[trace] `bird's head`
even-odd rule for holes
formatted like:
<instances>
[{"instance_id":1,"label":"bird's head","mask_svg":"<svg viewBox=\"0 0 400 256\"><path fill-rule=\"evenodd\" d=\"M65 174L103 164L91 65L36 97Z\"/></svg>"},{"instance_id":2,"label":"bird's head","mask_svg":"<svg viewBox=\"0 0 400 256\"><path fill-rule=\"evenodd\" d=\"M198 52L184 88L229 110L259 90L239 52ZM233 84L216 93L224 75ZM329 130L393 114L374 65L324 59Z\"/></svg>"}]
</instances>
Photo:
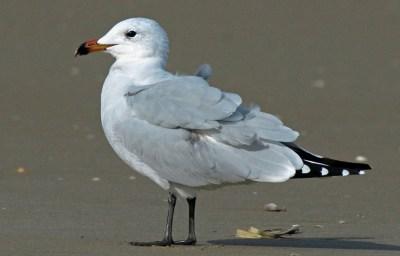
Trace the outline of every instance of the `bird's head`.
<instances>
[{"instance_id":1,"label":"bird's head","mask_svg":"<svg viewBox=\"0 0 400 256\"><path fill-rule=\"evenodd\" d=\"M79 48L76 51L75 55L85 55L92 52L103 51L108 52L116 58L134 58L141 59L139 58L157 57L166 60L168 53L168 38L165 31L156 21L145 18L131 18L118 23L107 32L104 36L97 40L89 40L81 44Z\"/></svg>"}]
</instances>

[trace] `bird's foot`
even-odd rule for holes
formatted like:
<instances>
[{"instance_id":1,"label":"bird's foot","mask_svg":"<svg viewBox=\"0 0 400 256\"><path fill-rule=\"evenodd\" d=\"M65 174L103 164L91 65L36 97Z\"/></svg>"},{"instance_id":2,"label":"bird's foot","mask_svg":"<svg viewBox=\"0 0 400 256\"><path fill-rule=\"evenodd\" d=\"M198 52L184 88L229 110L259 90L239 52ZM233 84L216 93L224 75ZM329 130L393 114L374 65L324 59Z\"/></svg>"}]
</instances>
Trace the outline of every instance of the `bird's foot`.
<instances>
[{"instance_id":1,"label":"bird's foot","mask_svg":"<svg viewBox=\"0 0 400 256\"><path fill-rule=\"evenodd\" d=\"M187 238L186 240L174 241L173 244L176 245L195 245L197 241L196 240L195 238Z\"/></svg>"},{"instance_id":2,"label":"bird's foot","mask_svg":"<svg viewBox=\"0 0 400 256\"><path fill-rule=\"evenodd\" d=\"M164 239L160 241L142 242L130 242L129 244L133 246L162 246L181 245L195 245L196 243L196 239L191 238L187 238L189 239L177 241L169 240Z\"/></svg>"},{"instance_id":3,"label":"bird's foot","mask_svg":"<svg viewBox=\"0 0 400 256\"><path fill-rule=\"evenodd\" d=\"M130 242L129 244L133 246L170 246L174 244L175 243L171 240L164 239L160 241L142 242Z\"/></svg>"}]
</instances>

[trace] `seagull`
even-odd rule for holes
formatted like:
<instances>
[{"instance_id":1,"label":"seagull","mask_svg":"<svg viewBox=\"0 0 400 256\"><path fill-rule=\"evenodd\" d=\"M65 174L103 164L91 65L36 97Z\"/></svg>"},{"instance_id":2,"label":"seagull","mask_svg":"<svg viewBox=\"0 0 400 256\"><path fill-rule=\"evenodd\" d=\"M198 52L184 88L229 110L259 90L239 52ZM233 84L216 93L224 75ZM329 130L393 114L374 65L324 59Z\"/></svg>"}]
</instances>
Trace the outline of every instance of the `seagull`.
<instances>
[{"instance_id":1,"label":"seagull","mask_svg":"<svg viewBox=\"0 0 400 256\"><path fill-rule=\"evenodd\" d=\"M192 75L178 75L168 72L165 68L169 50L169 41L166 32L155 20L137 17L121 21L112 27L104 36L99 39L84 41L76 51L75 55L86 55L93 52L107 52L117 59L111 67L102 87L101 98L101 122L107 140L118 156L128 165L141 174L147 177L169 193L167 220L163 240L148 242L130 242L136 246L155 246L192 245L196 244L195 226L195 208L197 192L202 189L214 189L227 185L257 182L284 182L294 178L303 178L360 175L371 169L368 164L346 162L320 156L309 152L294 143L300 134L284 124L276 116L263 112L257 105L245 105L238 94L223 91L211 85L208 80L213 71L209 65L203 65ZM189 230L187 238L181 241L175 241L172 236L173 216L178 195L187 201L189 210Z\"/></svg>"}]
</instances>

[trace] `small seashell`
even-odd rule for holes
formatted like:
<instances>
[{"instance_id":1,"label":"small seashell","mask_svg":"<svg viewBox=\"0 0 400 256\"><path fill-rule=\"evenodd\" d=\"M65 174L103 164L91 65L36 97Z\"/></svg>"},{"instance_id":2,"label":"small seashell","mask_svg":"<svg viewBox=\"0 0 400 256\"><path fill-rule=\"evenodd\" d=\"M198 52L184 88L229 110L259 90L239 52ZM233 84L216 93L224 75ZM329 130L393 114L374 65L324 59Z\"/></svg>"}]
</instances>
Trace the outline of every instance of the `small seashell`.
<instances>
[{"instance_id":1,"label":"small seashell","mask_svg":"<svg viewBox=\"0 0 400 256\"><path fill-rule=\"evenodd\" d=\"M278 207L278 205L274 203L269 203L264 205L264 210L266 211L275 212L279 212L286 211L286 208L282 208Z\"/></svg>"},{"instance_id":2,"label":"small seashell","mask_svg":"<svg viewBox=\"0 0 400 256\"><path fill-rule=\"evenodd\" d=\"M261 230L257 228L253 227L251 227L247 230L239 229L236 230L236 237L245 238L258 239L262 238L267 239L275 239L280 238L286 235L291 235L295 234L300 233L300 226L298 225L292 225L289 229L283 230L285 229L273 229Z\"/></svg>"},{"instance_id":3,"label":"small seashell","mask_svg":"<svg viewBox=\"0 0 400 256\"><path fill-rule=\"evenodd\" d=\"M17 170L17 173L25 173L26 172L25 168L21 167L17 168L16 172Z\"/></svg>"}]
</instances>

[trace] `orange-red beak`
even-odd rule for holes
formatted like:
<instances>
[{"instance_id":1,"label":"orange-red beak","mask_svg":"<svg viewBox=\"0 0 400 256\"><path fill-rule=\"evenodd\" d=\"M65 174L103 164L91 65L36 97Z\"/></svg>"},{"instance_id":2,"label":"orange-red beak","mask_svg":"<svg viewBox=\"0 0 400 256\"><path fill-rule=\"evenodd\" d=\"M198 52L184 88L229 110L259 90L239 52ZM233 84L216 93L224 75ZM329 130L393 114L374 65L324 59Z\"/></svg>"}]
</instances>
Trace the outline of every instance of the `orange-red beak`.
<instances>
[{"instance_id":1,"label":"orange-red beak","mask_svg":"<svg viewBox=\"0 0 400 256\"><path fill-rule=\"evenodd\" d=\"M99 44L97 43L97 39L92 39L94 40L89 40L83 43L79 46L75 52L75 56L87 55L88 54L94 52L103 51L107 49L109 47L114 46L114 44Z\"/></svg>"}]
</instances>

